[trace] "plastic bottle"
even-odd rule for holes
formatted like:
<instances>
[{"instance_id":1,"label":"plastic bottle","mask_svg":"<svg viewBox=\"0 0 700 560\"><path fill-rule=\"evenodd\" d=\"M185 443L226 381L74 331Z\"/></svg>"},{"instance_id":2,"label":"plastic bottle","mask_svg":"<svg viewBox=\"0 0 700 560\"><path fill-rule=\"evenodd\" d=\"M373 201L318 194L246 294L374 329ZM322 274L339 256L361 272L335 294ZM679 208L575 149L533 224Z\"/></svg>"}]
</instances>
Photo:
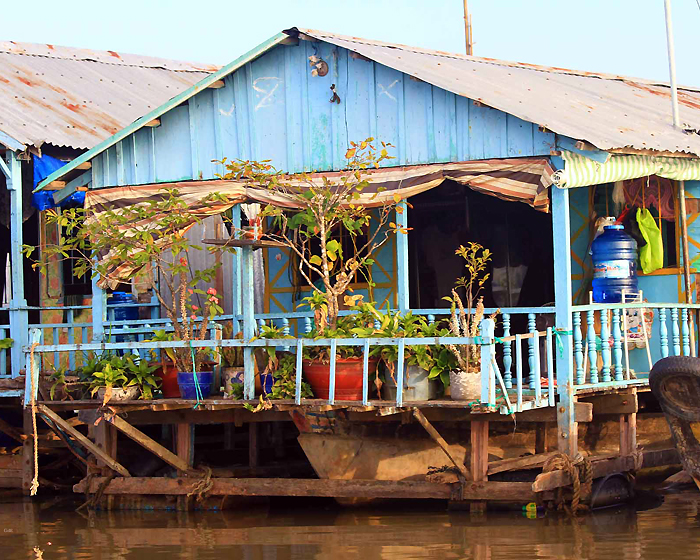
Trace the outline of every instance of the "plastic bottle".
<instances>
[{"instance_id":1,"label":"plastic bottle","mask_svg":"<svg viewBox=\"0 0 700 560\"><path fill-rule=\"evenodd\" d=\"M632 237L625 233L622 225L604 226L604 232L595 239L591 246L591 252L594 270L594 277L592 282L593 294L593 300L597 303L620 303L622 299L622 290L627 294L634 294L638 293L637 270L637 243Z\"/></svg>"}]
</instances>

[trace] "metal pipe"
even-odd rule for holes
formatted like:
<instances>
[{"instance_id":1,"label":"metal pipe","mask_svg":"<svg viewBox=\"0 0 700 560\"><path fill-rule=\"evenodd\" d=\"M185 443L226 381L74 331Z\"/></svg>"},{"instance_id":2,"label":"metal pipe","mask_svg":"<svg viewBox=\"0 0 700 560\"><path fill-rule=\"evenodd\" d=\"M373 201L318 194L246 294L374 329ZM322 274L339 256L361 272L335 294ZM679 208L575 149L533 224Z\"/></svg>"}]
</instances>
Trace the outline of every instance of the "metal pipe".
<instances>
[{"instance_id":1,"label":"metal pipe","mask_svg":"<svg viewBox=\"0 0 700 560\"><path fill-rule=\"evenodd\" d=\"M688 233L685 194L685 181L679 181L679 210L681 225L681 240L683 264L683 269L686 303L693 303L692 285L690 275L690 261L688 239ZM695 327L693 323L693 315L691 312L690 320L691 355L695 356L696 352L695 345Z\"/></svg>"},{"instance_id":2,"label":"metal pipe","mask_svg":"<svg viewBox=\"0 0 700 560\"><path fill-rule=\"evenodd\" d=\"M675 67L675 57L673 37L673 33L670 0L664 0L668 53L670 78L673 119L673 126L680 128L680 120L676 80Z\"/></svg>"}]
</instances>

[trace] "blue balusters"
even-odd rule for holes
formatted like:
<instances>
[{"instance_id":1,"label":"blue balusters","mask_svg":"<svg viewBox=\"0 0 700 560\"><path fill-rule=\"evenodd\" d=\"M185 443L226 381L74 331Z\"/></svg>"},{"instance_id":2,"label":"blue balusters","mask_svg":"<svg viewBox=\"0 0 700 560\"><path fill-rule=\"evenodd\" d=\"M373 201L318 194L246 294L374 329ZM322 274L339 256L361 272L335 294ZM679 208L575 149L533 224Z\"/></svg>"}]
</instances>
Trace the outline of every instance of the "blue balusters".
<instances>
[{"instance_id":1,"label":"blue balusters","mask_svg":"<svg viewBox=\"0 0 700 560\"><path fill-rule=\"evenodd\" d=\"M281 319L283 333L285 336L289 336L290 332L290 328L289 321L286 317ZM285 352L290 350L290 346L286 345L284 348Z\"/></svg>"},{"instance_id":2,"label":"blue balusters","mask_svg":"<svg viewBox=\"0 0 700 560\"><path fill-rule=\"evenodd\" d=\"M260 333L262 329L266 324L264 319L259 319L258 322L258 333Z\"/></svg>"},{"instance_id":3,"label":"blue balusters","mask_svg":"<svg viewBox=\"0 0 700 560\"><path fill-rule=\"evenodd\" d=\"M580 312L573 312L573 331L574 351L574 355L576 379L576 384L583 384L585 381L585 377L584 359L582 339L581 320L581 316Z\"/></svg>"},{"instance_id":4,"label":"blue balusters","mask_svg":"<svg viewBox=\"0 0 700 560\"><path fill-rule=\"evenodd\" d=\"M535 351L537 347L538 339L534 336L528 339L528 356L529 378L529 387L534 391L536 383L536 377L540 373L535 371ZM535 314L529 312L528 317L528 330L530 334L534 334L536 331Z\"/></svg>"},{"instance_id":5,"label":"blue balusters","mask_svg":"<svg viewBox=\"0 0 700 560\"><path fill-rule=\"evenodd\" d=\"M427 320L429 325L433 325L435 322L435 316L431 314L427 315Z\"/></svg>"},{"instance_id":6,"label":"blue balusters","mask_svg":"<svg viewBox=\"0 0 700 560\"><path fill-rule=\"evenodd\" d=\"M669 356L668 334L667 321L667 313L665 308L661 308L659 311L659 326L661 354L661 358L665 358Z\"/></svg>"},{"instance_id":7,"label":"blue balusters","mask_svg":"<svg viewBox=\"0 0 700 560\"><path fill-rule=\"evenodd\" d=\"M624 371L622 361L623 352L622 349L622 339L621 324L620 309L613 309L613 317L612 321L613 327L612 331L613 341L613 351L614 373L614 377L615 381L622 381L624 378Z\"/></svg>"},{"instance_id":8,"label":"blue balusters","mask_svg":"<svg viewBox=\"0 0 700 560\"><path fill-rule=\"evenodd\" d=\"M611 381L611 353L610 342L609 319L607 310L602 310L600 315L601 319L601 334L600 332L601 344L602 366L601 373L603 382L607 382Z\"/></svg>"},{"instance_id":9,"label":"blue balusters","mask_svg":"<svg viewBox=\"0 0 700 560\"><path fill-rule=\"evenodd\" d=\"M678 318L678 309L673 307L671 311L672 331L672 337L674 356L678 356L681 354L680 337L680 332Z\"/></svg>"},{"instance_id":10,"label":"blue balusters","mask_svg":"<svg viewBox=\"0 0 700 560\"><path fill-rule=\"evenodd\" d=\"M506 341L503 345L503 355L504 377L504 382L507 389L512 388L512 341ZM503 337L506 338L510 336L511 319L510 314L504 313L503 316Z\"/></svg>"},{"instance_id":11,"label":"blue balusters","mask_svg":"<svg viewBox=\"0 0 700 560\"><path fill-rule=\"evenodd\" d=\"M598 383L597 355L596 344L595 321L595 311L591 310L587 312L587 331L588 353L590 368L590 383Z\"/></svg>"},{"instance_id":12,"label":"blue balusters","mask_svg":"<svg viewBox=\"0 0 700 560\"><path fill-rule=\"evenodd\" d=\"M311 318L309 317L304 317L304 331L306 334L310 333L312 329L312 325Z\"/></svg>"},{"instance_id":13,"label":"blue balusters","mask_svg":"<svg viewBox=\"0 0 700 560\"><path fill-rule=\"evenodd\" d=\"M301 389L302 379L303 357L303 339L298 339L296 349L296 356L295 379L295 402L297 405L301 403Z\"/></svg>"},{"instance_id":14,"label":"blue balusters","mask_svg":"<svg viewBox=\"0 0 700 560\"><path fill-rule=\"evenodd\" d=\"M522 388L523 383L522 378L522 342L521 335L516 334L515 344L516 352L516 411L521 413L523 401Z\"/></svg>"},{"instance_id":15,"label":"blue balusters","mask_svg":"<svg viewBox=\"0 0 700 560\"><path fill-rule=\"evenodd\" d=\"M688 310L685 308L683 308L681 313L682 321L682 330L683 352L683 356L690 356L690 336L689 329Z\"/></svg>"}]
</instances>

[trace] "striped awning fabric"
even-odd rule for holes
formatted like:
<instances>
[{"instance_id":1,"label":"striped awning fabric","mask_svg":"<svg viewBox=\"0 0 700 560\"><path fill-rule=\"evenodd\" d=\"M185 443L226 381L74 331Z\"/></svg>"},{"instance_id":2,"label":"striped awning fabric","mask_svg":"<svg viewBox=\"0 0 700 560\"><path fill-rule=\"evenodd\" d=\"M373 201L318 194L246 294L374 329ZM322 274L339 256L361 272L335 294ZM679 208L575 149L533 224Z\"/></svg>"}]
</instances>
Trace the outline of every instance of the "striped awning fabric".
<instances>
[{"instance_id":1,"label":"striped awning fabric","mask_svg":"<svg viewBox=\"0 0 700 560\"><path fill-rule=\"evenodd\" d=\"M355 203L370 207L377 207L394 200L397 194L403 200L438 186L446 180L453 180L476 191L510 201L524 202L539 211L549 212L548 188L552 183L553 170L546 158L515 158L417 166L372 170L367 177L369 184ZM104 212L117 212L122 208L160 199L163 189L176 189L179 195L199 219L224 212L234 205L245 202L257 202L285 208L294 208L294 200L281 192L256 186L245 180L213 180L163 183L90 190L86 194L85 206L88 214L96 218ZM128 280L136 271L125 263L102 278L100 286L115 285L121 280ZM157 229L156 223L128 223L117 226L124 230ZM321 186L324 177L333 182L342 172L311 174L310 179ZM212 193L225 195L226 200L212 204L211 201L203 203L203 198ZM306 184L299 180L298 185L302 187Z\"/></svg>"},{"instance_id":2,"label":"striped awning fabric","mask_svg":"<svg viewBox=\"0 0 700 560\"><path fill-rule=\"evenodd\" d=\"M563 170L556 171L553 176L553 183L559 188L571 188L609 183L653 175L675 180L700 180L700 159L634 155L611 155L607 162L599 163L589 158L565 150L562 155L565 165Z\"/></svg>"}]
</instances>

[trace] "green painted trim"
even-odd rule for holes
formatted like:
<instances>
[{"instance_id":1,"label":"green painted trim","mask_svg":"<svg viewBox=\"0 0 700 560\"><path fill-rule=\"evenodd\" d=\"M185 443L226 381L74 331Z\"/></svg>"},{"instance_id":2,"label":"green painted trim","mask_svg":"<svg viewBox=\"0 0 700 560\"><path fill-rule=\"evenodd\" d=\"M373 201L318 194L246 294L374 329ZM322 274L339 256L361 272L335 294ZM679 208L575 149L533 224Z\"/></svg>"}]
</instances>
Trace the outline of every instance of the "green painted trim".
<instances>
[{"instance_id":1,"label":"green painted trim","mask_svg":"<svg viewBox=\"0 0 700 560\"><path fill-rule=\"evenodd\" d=\"M246 53L214 73L208 76L193 86L169 100L164 104L138 119L128 126L102 142L47 177L35 188L34 192L41 190L48 184L61 178L81 164L90 160L126 137L140 129L148 123L181 104L208 87L213 83L227 76L279 44L290 36L285 33L279 33Z\"/></svg>"}]
</instances>

